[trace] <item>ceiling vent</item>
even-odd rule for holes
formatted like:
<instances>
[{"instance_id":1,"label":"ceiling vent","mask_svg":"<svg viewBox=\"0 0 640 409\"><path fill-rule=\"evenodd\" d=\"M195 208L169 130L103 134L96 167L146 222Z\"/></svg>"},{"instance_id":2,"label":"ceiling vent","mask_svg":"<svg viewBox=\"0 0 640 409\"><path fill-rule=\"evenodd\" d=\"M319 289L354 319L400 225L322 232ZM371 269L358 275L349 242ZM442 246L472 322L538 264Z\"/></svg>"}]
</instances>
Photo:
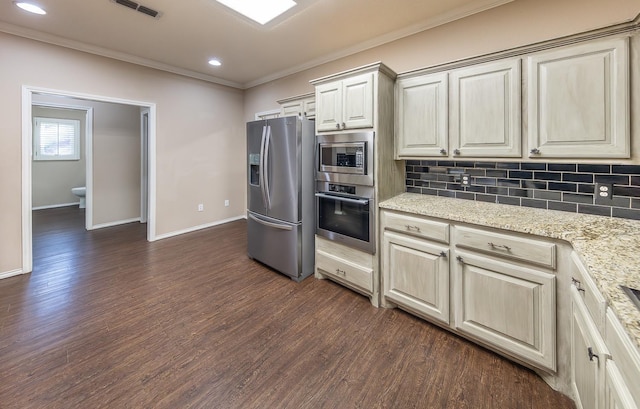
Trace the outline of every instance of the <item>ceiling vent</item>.
<instances>
[{"instance_id":1,"label":"ceiling vent","mask_svg":"<svg viewBox=\"0 0 640 409\"><path fill-rule=\"evenodd\" d=\"M115 3L147 15L157 19L161 16L160 12L140 4L130 0L109 0Z\"/></svg>"}]
</instances>

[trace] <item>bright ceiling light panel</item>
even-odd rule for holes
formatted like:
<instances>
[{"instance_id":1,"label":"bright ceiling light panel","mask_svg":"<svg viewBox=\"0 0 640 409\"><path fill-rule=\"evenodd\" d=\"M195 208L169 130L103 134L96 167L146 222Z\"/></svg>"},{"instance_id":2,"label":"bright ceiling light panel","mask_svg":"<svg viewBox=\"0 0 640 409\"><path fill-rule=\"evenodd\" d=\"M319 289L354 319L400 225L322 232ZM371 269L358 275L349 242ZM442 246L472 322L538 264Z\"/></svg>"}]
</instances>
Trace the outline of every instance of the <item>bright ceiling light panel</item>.
<instances>
[{"instance_id":1,"label":"bright ceiling light panel","mask_svg":"<svg viewBox=\"0 0 640 409\"><path fill-rule=\"evenodd\" d=\"M46 14L46 11L41 8L38 6L30 3L24 2L14 2L16 6L17 6L22 9L29 12L42 15Z\"/></svg>"},{"instance_id":2,"label":"bright ceiling light panel","mask_svg":"<svg viewBox=\"0 0 640 409\"><path fill-rule=\"evenodd\" d=\"M292 0L215 0L220 3L253 20L263 25L295 6L297 3Z\"/></svg>"}]
</instances>

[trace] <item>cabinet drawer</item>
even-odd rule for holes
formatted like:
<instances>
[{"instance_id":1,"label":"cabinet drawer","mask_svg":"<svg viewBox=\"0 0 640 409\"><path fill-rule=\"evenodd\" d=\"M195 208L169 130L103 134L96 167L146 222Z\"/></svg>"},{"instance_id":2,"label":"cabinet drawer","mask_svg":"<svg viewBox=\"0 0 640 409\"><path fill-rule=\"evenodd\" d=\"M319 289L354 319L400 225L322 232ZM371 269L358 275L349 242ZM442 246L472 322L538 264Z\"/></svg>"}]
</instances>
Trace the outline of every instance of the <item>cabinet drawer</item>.
<instances>
[{"instance_id":1,"label":"cabinet drawer","mask_svg":"<svg viewBox=\"0 0 640 409\"><path fill-rule=\"evenodd\" d=\"M323 273L328 275L337 281L354 286L368 294L373 294L373 270L365 266L359 265L320 250L316 251L316 268Z\"/></svg>"},{"instance_id":2,"label":"cabinet drawer","mask_svg":"<svg viewBox=\"0 0 640 409\"><path fill-rule=\"evenodd\" d=\"M505 258L513 259L527 263L539 265L555 269L556 265L556 245L553 243L510 235L506 235L488 231L471 228L457 226L455 229L455 235L456 247L465 248L472 250Z\"/></svg>"},{"instance_id":3,"label":"cabinet drawer","mask_svg":"<svg viewBox=\"0 0 640 409\"><path fill-rule=\"evenodd\" d=\"M606 317L606 301L596 286L593 280L575 252L571 253L571 277L586 306L586 307L600 334L604 334Z\"/></svg>"},{"instance_id":4,"label":"cabinet drawer","mask_svg":"<svg viewBox=\"0 0 640 409\"><path fill-rule=\"evenodd\" d=\"M384 211L382 215L382 224L385 229L411 234L415 236L445 243L449 243L449 224L408 215Z\"/></svg>"}]
</instances>

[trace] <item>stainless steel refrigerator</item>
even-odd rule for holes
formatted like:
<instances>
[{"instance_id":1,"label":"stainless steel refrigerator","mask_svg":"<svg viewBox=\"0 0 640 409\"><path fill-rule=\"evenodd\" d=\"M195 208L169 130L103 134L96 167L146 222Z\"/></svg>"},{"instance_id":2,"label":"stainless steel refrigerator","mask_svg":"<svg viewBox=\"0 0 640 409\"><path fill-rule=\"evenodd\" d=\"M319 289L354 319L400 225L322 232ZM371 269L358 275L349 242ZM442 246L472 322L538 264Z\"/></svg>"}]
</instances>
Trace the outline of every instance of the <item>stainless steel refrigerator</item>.
<instances>
[{"instance_id":1,"label":"stainless steel refrigerator","mask_svg":"<svg viewBox=\"0 0 640 409\"><path fill-rule=\"evenodd\" d=\"M248 175L247 208L248 256L290 277L298 282L312 274L314 266L314 241L315 219L314 176L315 129L313 120L293 116L287 117L255 121L247 123L247 168Z\"/></svg>"}]
</instances>

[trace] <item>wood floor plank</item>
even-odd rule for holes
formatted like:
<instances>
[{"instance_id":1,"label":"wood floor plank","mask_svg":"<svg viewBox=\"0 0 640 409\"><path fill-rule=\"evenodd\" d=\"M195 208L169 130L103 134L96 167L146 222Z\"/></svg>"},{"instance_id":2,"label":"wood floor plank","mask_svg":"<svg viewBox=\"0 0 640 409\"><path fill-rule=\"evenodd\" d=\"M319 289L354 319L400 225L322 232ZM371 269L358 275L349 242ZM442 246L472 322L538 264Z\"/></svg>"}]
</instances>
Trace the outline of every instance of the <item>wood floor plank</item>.
<instances>
[{"instance_id":1,"label":"wood floor plank","mask_svg":"<svg viewBox=\"0 0 640 409\"><path fill-rule=\"evenodd\" d=\"M308 278L299 284L247 258L246 252L246 222L240 221L151 243L145 240L146 226L135 223L88 232L84 230L84 211L71 207L33 212L34 273L0 280L0 409L61 408L389 408L574 408L571 400L552 390L534 373L495 354L399 310L374 309L367 299L330 281Z\"/></svg>"}]
</instances>

